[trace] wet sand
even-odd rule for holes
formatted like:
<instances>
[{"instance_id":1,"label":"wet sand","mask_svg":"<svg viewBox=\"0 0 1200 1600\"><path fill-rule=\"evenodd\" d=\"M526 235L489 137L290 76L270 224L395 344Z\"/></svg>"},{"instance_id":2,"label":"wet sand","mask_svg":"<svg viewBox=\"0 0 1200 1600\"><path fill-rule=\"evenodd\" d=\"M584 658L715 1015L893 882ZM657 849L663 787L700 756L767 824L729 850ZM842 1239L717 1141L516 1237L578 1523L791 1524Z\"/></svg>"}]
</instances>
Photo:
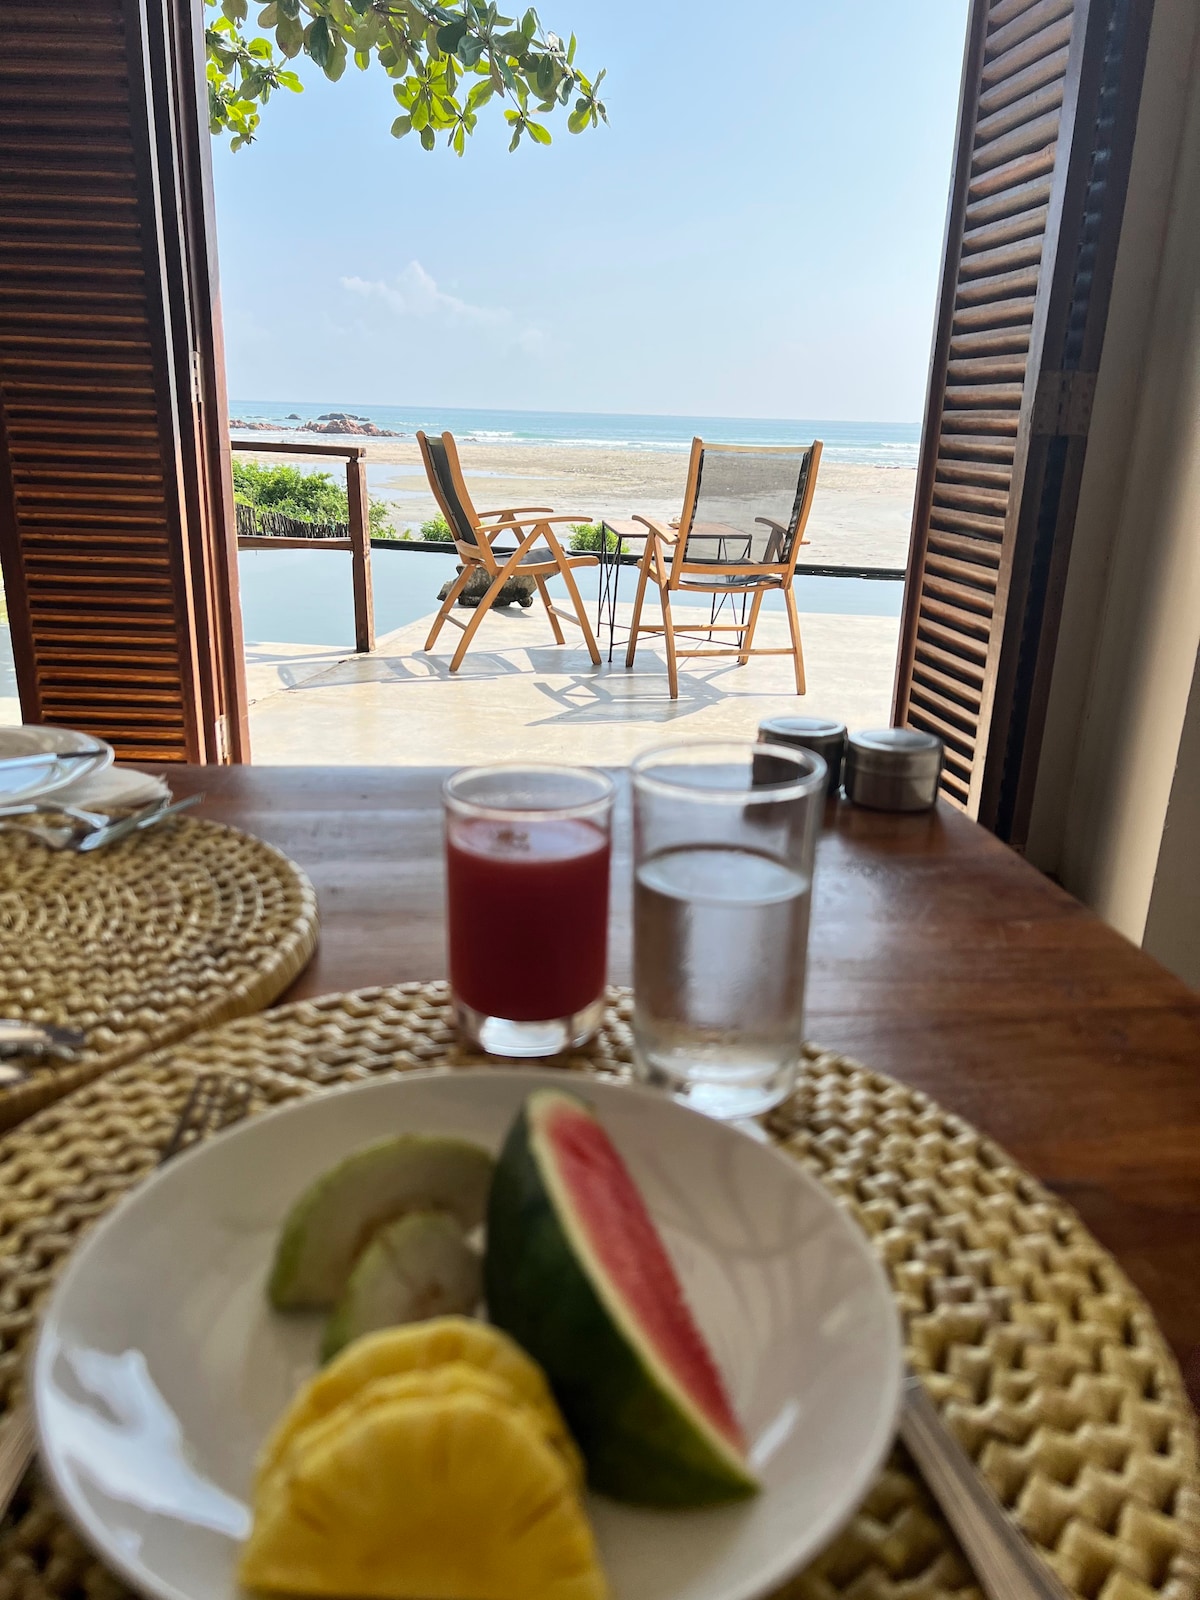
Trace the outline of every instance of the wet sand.
<instances>
[{"instance_id":1,"label":"wet sand","mask_svg":"<svg viewBox=\"0 0 1200 1600\"><path fill-rule=\"evenodd\" d=\"M460 456L472 495L480 511L508 505L546 505L565 512L578 512L581 520L602 517L627 518L637 512L668 519L679 514L687 468L687 453L527 444L516 445L461 441ZM899 567L905 564L916 475L914 469L843 464L826 460L820 470L803 559L829 565ZM414 530L436 510L424 477L416 440L355 438L352 442L366 446L370 494L391 503L397 528L411 526ZM337 463L313 457L313 463L336 472ZM264 462L285 459L262 454Z\"/></svg>"}]
</instances>

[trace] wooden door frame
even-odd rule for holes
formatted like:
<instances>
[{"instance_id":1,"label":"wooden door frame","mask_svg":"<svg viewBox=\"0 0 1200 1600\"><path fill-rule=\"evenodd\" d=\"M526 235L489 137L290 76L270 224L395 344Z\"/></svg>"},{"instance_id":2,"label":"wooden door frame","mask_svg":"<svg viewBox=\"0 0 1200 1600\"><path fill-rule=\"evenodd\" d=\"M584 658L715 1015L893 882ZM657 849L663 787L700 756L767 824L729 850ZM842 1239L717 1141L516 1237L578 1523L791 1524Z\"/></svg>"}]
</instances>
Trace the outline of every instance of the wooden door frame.
<instances>
[{"instance_id":1,"label":"wooden door frame","mask_svg":"<svg viewBox=\"0 0 1200 1600\"><path fill-rule=\"evenodd\" d=\"M1012 562L1001 647L991 690L990 716L1000 715L1005 747L984 761L978 820L1021 849L1027 839L1091 421L1092 400L1103 348L1133 151L1155 0L1115 0L1106 29L1089 28L1080 48L1077 70L1068 78L1073 130L1081 112L1093 115L1090 138L1073 138L1070 158L1056 178L1055 269L1034 323L1039 355L1037 383L1027 387L1021 415L1021 493L1013 507ZM1112 111L1107 132L1102 132L1106 103ZM1097 0L1077 0L1091 15Z\"/></svg>"},{"instance_id":2,"label":"wooden door frame","mask_svg":"<svg viewBox=\"0 0 1200 1600\"><path fill-rule=\"evenodd\" d=\"M986 825L1019 847L1027 834L1090 420L1090 402L1101 353L1122 220L1154 0L1074 0L1055 155L1016 432L978 715L967 808ZM916 658L921 608L911 597L927 563L948 379L988 31L1024 10L1001 0L973 0L968 23L940 286L931 354L893 697L893 722L904 721Z\"/></svg>"},{"instance_id":3,"label":"wooden door frame","mask_svg":"<svg viewBox=\"0 0 1200 1600\"><path fill-rule=\"evenodd\" d=\"M971 0L961 77L953 163L942 247L942 269L928 372L914 504L904 586L905 597L921 571L927 552L938 456L934 443L941 425L944 392L947 381L959 268L969 196L969 170L975 137L980 77L987 34L988 6L985 0ZM919 618L918 607L903 605L892 696L892 722L901 724L904 697L915 656Z\"/></svg>"},{"instance_id":4,"label":"wooden door frame","mask_svg":"<svg viewBox=\"0 0 1200 1600\"><path fill-rule=\"evenodd\" d=\"M138 286L150 336L155 445L164 481L156 512L166 533L165 561L172 592L173 672L178 683L177 758L198 762L248 760L248 722L218 283L211 158L208 129L202 6L195 0L118 0L111 16L111 44L129 80L127 133L138 253L143 264ZM6 429L0 424L0 560L9 604L12 646L23 715L37 722L47 717L33 606L27 579L23 529ZM121 402L114 388L104 388L115 414Z\"/></svg>"},{"instance_id":5,"label":"wooden door frame","mask_svg":"<svg viewBox=\"0 0 1200 1600\"><path fill-rule=\"evenodd\" d=\"M211 145L206 113L207 95L203 0L123 0L127 17L136 16L146 35L147 102L158 110L149 147L154 153L160 178L147 192L158 197L156 230L172 311L182 324L179 337L167 338L175 357L169 379L175 399L180 496L188 525L200 534L180 541L191 631L190 654L197 667L197 702L202 712L204 760L241 762L250 759L243 631L237 577L237 541L232 478ZM161 181L163 172L174 178L169 195Z\"/></svg>"}]
</instances>

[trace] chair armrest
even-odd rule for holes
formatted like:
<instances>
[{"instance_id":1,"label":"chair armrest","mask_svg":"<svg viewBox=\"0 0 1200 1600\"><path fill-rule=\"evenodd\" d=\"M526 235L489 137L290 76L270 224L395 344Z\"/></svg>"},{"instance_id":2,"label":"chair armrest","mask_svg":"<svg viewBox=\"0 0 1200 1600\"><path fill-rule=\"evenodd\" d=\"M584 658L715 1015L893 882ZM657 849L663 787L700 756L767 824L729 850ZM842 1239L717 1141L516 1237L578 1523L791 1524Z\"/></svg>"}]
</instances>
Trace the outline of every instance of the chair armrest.
<instances>
[{"instance_id":1,"label":"chair armrest","mask_svg":"<svg viewBox=\"0 0 1200 1600\"><path fill-rule=\"evenodd\" d=\"M786 525L780 523L772 518L764 516L758 516L754 519L756 523L762 524L781 534L786 534L787 530Z\"/></svg>"},{"instance_id":2,"label":"chair armrest","mask_svg":"<svg viewBox=\"0 0 1200 1600\"><path fill-rule=\"evenodd\" d=\"M520 507L502 507L477 513L481 520L494 519L511 519L522 513L544 513L549 514L553 513L553 508L541 506L524 506Z\"/></svg>"},{"instance_id":3,"label":"chair armrest","mask_svg":"<svg viewBox=\"0 0 1200 1600\"><path fill-rule=\"evenodd\" d=\"M583 513L564 513L543 515L539 514L518 516L511 520L494 523L485 523L481 521L476 527L475 532L489 535L512 530L527 525L543 526L554 523L565 523L587 525L594 520Z\"/></svg>"}]
</instances>

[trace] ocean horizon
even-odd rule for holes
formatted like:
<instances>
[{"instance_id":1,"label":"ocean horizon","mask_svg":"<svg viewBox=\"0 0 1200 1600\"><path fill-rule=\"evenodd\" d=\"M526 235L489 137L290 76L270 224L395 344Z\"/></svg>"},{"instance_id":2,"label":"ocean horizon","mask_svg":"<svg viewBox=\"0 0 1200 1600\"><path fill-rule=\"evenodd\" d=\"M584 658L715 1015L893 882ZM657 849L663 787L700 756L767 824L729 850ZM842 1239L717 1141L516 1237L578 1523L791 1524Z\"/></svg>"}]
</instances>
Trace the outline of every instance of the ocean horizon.
<instances>
[{"instance_id":1,"label":"ocean horizon","mask_svg":"<svg viewBox=\"0 0 1200 1600\"><path fill-rule=\"evenodd\" d=\"M787 445L822 438L826 460L867 466L916 468L920 433L919 423L849 422L825 419L776 419L541 411L377 405L343 401L292 401L230 400L230 417L247 422L276 424L281 433L293 432L301 422L316 420L323 414L342 412L410 438L418 429L441 432L449 429L466 442L677 453L689 450L694 435L712 442L751 445Z\"/></svg>"}]
</instances>

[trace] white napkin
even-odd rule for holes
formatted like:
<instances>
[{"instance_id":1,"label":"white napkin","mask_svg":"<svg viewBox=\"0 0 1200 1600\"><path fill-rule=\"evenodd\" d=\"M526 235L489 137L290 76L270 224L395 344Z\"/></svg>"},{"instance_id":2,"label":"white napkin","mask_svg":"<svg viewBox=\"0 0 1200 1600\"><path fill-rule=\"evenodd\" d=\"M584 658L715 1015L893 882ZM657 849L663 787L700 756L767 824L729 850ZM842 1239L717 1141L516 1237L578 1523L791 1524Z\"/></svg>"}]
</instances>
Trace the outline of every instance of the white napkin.
<instances>
[{"instance_id":1,"label":"white napkin","mask_svg":"<svg viewBox=\"0 0 1200 1600\"><path fill-rule=\"evenodd\" d=\"M104 813L110 816L132 811L160 799L170 799L171 790L162 779L129 768L112 766L101 771L88 775L45 796L44 803L48 808L59 805L69 805Z\"/></svg>"}]
</instances>

